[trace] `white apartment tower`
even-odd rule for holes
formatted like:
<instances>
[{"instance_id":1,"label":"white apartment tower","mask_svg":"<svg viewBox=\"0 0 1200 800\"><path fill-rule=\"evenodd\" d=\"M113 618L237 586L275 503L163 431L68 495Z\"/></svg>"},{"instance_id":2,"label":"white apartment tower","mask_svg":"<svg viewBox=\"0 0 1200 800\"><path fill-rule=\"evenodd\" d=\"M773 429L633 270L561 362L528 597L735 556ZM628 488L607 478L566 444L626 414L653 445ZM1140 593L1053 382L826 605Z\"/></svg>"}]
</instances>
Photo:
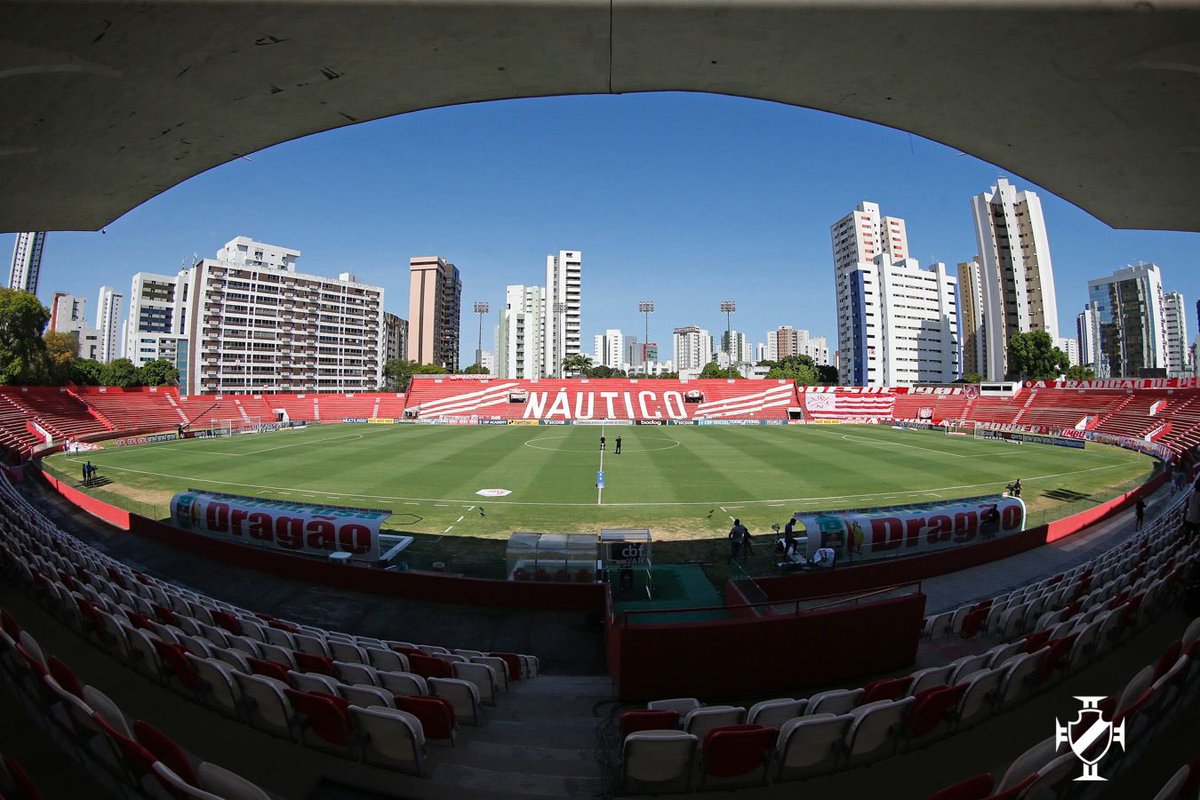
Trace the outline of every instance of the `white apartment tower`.
<instances>
[{"instance_id":1,"label":"white apartment tower","mask_svg":"<svg viewBox=\"0 0 1200 800\"><path fill-rule=\"evenodd\" d=\"M908 245L904 219L892 217L881 217L878 204L863 200L857 208L830 226L833 247L838 328L838 351L844 355L856 351L867 352L868 348L878 347L878 342L856 341L856 331L868 335L862 326L854 325L857 312L853 306L850 287L851 275L863 264L871 265L876 259L883 256L888 263L908 259ZM839 378L842 385L852 385L855 377L850 370L840 370Z\"/></svg>"},{"instance_id":2,"label":"white apartment tower","mask_svg":"<svg viewBox=\"0 0 1200 800\"><path fill-rule=\"evenodd\" d=\"M20 232L16 236L10 269L9 288L37 295L38 284L46 234L45 232Z\"/></svg>"},{"instance_id":3,"label":"white apartment tower","mask_svg":"<svg viewBox=\"0 0 1200 800\"><path fill-rule=\"evenodd\" d=\"M940 262L922 270L914 259L891 261L880 255L873 264L862 263L847 276L848 304L852 310L852 349L842 351L843 366L850 362L846 372L853 386L899 386L930 382L951 383L961 374L958 336L957 281Z\"/></svg>"},{"instance_id":4,"label":"white apartment tower","mask_svg":"<svg viewBox=\"0 0 1200 800\"><path fill-rule=\"evenodd\" d=\"M618 329L608 329L602 334L595 335L593 341L593 360L595 366L604 366L619 370L624 370L632 363L629 359L629 339ZM637 367L641 365L640 357L637 361Z\"/></svg>"},{"instance_id":5,"label":"white apartment tower","mask_svg":"<svg viewBox=\"0 0 1200 800\"><path fill-rule=\"evenodd\" d=\"M713 338L708 331L696 326L686 326L673 329L674 363L676 370L682 374L686 372L698 373L709 363L714 359Z\"/></svg>"},{"instance_id":6,"label":"white apartment tower","mask_svg":"<svg viewBox=\"0 0 1200 800\"><path fill-rule=\"evenodd\" d=\"M1113 276L1088 281L1089 302L1093 313L1093 335L1098 345L1098 358L1095 369L1098 378L1143 377L1149 371L1167 370L1167 329L1165 317L1165 301L1161 280L1161 273L1157 265L1143 263L1115 270Z\"/></svg>"},{"instance_id":7,"label":"white apartment tower","mask_svg":"<svg viewBox=\"0 0 1200 800\"><path fill-rule=\"evenodd\" d=\"M191 270L188 311L189 391L193 394L326 391L347 392L370 391L381 385L384 348L383 289L358 282L348 273L337 279L296 272L296 262L301 252L237 237L219 251L217 259L203 259Z\"/></svg>"},{"instance_id":8,"label":"white apartment tower","mask_svg":"<svg viewBox=\"0 0 1200 800\"><path fill-rule=\"evenodd\" d=\"M969 261L958 263L957 270L959 297L959 322L962 357L962 373L986 376L986 331L983 321L983 299L979 260L975 258Z\"/></svg>"},{"instance_id":9,"label":"white apartment tower","mask_svg":"<svg viewBox=\"0 0 1200 800\"><path fill-rule=\"evenodd\" d=\"M505 307L501 312L496 341L495 373L504 378L527 379L540 376L545 362L544 353L545 291L542 286L507 285Z\"/></svg>"},{"instance_id":10,"label":"white apartment tower","mask_svg":"<svg viewBox=\"0 0 1200 800\"><path fill-rule=\"evenodd\" d=\"M123 295L110 287L102 286L99 292L96 326L99 333L99 361L107 363L121 356L124 349L121 333L122 327L121 315Z\"/></svg>"},{"instance_id":11,"label":"white apartment tower","mask_svg":"<svg viewBox=\"0 0 1200 800\"><path fill-rule=\"evenodd\" d=\"M1055 287L1049 246L1039 197L1032 191L1018 191L1002 177L989 191L972 197L972 206L978 250L982 325L985 332L983 344L985 377L990 380L1002 380L1006 377L1008 342L1015 333L1046 331L1055 342L1059 337Z\"/></svg>"},{"instance_id":12,"label":"white apartment tower","mask_svg":"<svg viewBox=\"0 0 1200 800\"><path fill-rule=\"evenodd\" d=\"M1095 320L1095 313L1089 304L1076 318L1076 326L1079 356L1079 364L1095 370L1099 359L1098 343L1096 339Z\"/></svg>"},{"instance_id":13,"label":"white apartment tower","mask_svg":"<svg viewBox=\"0 0 1200 800\"><path fill-rule=\"evenodd\" d=\"M1183 377L1191 375L1192 368L1190 364L1185 300L1181 292L1167 292L1164 296L1164 319L1166 330L1167 370L1168 377Z\"/></svg>"},{"instance_id":14,"label":"white apartment tower","mask_svg":"<svg viewBox=\"0 0 1200 800\"><path fill-rule=\"evenodd\" d=\"M548 377L563 377L562 362L566 357L581 353L581 252L564 250L555 255L547 255L544 319L545 340L543 374Z\"/></svg>"}]
</instances>

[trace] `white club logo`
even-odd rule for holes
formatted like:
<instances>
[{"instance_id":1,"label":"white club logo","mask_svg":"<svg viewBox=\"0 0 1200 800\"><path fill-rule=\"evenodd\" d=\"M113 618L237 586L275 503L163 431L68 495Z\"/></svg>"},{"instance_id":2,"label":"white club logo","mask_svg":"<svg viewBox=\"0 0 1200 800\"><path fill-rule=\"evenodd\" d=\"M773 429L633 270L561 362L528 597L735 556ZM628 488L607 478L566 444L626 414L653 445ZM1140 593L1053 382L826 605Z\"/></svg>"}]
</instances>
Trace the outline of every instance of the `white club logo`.
<instances>
[{"instance_id":1,"label":"white club logo","mask_svg":"<svg viewBox=\"0 0 1200 800\"><path fill-rule=\"evenodd\" d=\"M1125 748L1125 726L1124 721L1114 726L1112 722L1103 718L1103 713L1098 705L1105 697L1075 696L1083 705L1075 721L1065 724L1055 721L1055 751L1064 743L1068 743L1072 751L1083 763L1083 773L1075 781L1107 781L1098 772L1098 762L1106 755L1113 743Z\"/></svg>"}]
</instances>

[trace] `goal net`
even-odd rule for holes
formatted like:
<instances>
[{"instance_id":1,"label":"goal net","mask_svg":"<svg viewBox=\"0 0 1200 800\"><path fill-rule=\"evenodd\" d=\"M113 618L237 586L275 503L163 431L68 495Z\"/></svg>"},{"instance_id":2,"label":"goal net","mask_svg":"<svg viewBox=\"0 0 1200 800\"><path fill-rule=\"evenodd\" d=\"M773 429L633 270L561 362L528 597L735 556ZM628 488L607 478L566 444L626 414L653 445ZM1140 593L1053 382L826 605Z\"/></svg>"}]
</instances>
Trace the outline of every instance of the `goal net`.
<instances>
[{"instance_id":1,"label":"goal net","mask_svg":"<svg viewBox=\"0 0 1200 800\"><path fill-rule=\"evenodd\" d=\"M261 417L257 416L210 420L210 429L214 435L231 435L247 433L257 433L264 430Z\"/></svg>"},{"instance_id":2,"label":"goal net","mask_svg":"<svg viewBox=\"0 0 1200 800\"><path fill-rule=\"evenodd\" d=\"M968 421L957 419L949 419L945 421L945 431L947 435L964 436L969 434L971 425Z\"/></svg>"}]
</instances>

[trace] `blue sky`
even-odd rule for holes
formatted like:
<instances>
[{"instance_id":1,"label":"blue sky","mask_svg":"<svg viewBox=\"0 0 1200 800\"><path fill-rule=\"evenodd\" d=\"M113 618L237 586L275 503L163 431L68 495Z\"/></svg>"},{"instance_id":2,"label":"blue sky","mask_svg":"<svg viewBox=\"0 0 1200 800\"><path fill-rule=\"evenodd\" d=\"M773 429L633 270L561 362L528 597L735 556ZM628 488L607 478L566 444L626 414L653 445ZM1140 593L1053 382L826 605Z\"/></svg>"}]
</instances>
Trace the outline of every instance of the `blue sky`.
<instances>
[{"instance_id":1,"label":"blue sky","mask_svg":"<svg viewBox=\"0 0 1200 800\"><path fill-rule=\"evenodd\" d=\"M1200 296L1200 234L1114 230L1012 172L910 134L828 114L759 101L710 95L670 93L532 99L469 105L414 113L299 139L215 168L156 197L108 226L107 232L60 232L48 236L39 295L46 304L56 290L87 296L90 315L101 283L127 290L136 271L173 272L195 255L209 256L236 234L301 250L300 270L329 275L348 270L385 289L386 308L407 317L407 265L410 255L443 255L460 267L464 282L463 363L472 361L479 321L470 312L474 300L489 300L493 312L485 323L485 349L508 283L542 283L546 255L567 248L584 253L583 347L590 352L592 335L612 326L642 337L637 301L652 298L651 339L669 345L671 328L691 323L722 331L721 299L738 301L732 325L757 341L780 323L808 329L836 341L829 226L863 200L878 201L884 214L906 218L911 254L924 265L938 259L950 265L976 254L968 200L1002 175L1041 194L1053 258L1061 321L1068 334L1086 298L1086 282L1139 259L1162 266L1165 289L1182 291L1190 303ZM13 236L0 234L0 252L11 253Z\"/></svg>"}]
</instances>

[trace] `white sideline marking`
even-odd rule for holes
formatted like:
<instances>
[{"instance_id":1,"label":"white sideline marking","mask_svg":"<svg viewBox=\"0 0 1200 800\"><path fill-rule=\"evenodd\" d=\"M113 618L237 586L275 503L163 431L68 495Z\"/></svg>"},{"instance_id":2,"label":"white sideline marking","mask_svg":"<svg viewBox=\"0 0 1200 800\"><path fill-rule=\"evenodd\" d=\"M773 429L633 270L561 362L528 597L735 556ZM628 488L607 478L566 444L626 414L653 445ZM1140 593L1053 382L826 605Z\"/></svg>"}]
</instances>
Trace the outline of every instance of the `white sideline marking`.
<instances>
[{"instance_id":1,"label":"white sideline marking","mask_svg":"<svg viewBox=\"0 0 1200 800\"><path fill-rule=\"evenodd\" d=\"M464 520L465 515L458 517L457 520L455 522L456 524L462 522L463 518Z\"/></svg>"},{"instance_id":2,"label":"white sideline marking","mask_svg":"<svg viewBox=\"0 0 1200 800\"><path fill-rule=\"evenodd\" d=\"M213 450L205 450L206 454L216 454L237 457L257 455L281 449L307 445L313 445L324 442L345 439L360 439L365 436L361 432L328 437L324 439L298 442L250 451L235 453Z\"/></svg>"},{"instance_id":3,"label":"white sideline marking","mask_svg":"<svg viewBox=\"0 0 1200 800\"><path fill-rule=\"evenodd\" d=\"M452 525L445 529L444 534L450 532L450 530L452 530L454 526Z\"/></svg>"}]
</instances>

